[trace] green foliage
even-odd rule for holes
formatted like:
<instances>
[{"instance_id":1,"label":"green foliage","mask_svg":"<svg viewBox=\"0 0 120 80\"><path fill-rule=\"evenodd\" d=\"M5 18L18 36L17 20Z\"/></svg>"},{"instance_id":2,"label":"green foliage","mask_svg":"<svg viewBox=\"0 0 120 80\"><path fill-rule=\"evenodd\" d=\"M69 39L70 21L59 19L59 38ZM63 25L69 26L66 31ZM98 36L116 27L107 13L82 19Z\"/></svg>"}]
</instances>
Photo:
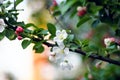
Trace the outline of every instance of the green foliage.
<instances>
[{"instance_id":1,"label":"green foliage","mask_svg":"<svg viewBox=\"0 0 120 80\"><path fill-rule=\"evenodd\" d=\"M84 17L80 18L79 22L77 23L77 27L79 27L84 23L91 19L89 16L82 16Z\"/></svg>"},{"instance_id":2,"label":"green foliage","mask_svg":"<svg viewBox=\"0 0 120 80\"><path fill-rule=\"evenodd\" d=\"M33 51L34 49L36 53L42 53L44 50L44 48L41 42L37 42L37 44L36 42L33 48Z\"/></svg>"},{"instance_id":3,"label":"green foliage","mask_svg":"<svg viewBox=\"0 0 120 80\"><path fill-rule=\"evenodd\" d=\"M4 30L1 34L0 32L0 41L3 39L5 34L4 35Z\"/></svg>"},{"instance_id":4,"label":"green foliage","mask_svg":"<svg viewBox=\"0 0 120 80\"><path fill-rule=\"evenodd\" d=\"M5 29L5 36L10 40L14 40L16 38L16 34L15 34L14 30L10 29Z\"/></svg>"},{"instance_id":5,"label":"green foliage","mask_svg":"<svg viewBox=\"0 0 120 80\"><path fill-rule=\"evenodd\" d=\"M38 27L32 23L29 23L24 26L27 28L32 27L38 29Z\"/></svg>"},{"instance_id":6,"label":"green foliage","mask_svg":"<svg viewBox=\"0 0 120 80\"><path fill-rule=\"evenodd\" d=\"M56 29L54 25L50 23L48 23L47 26L48 30L50 33L53 38L56 34Z\"/></svg>"},{"instance_id":7,"label":"green foliage","mask_svg":"<svg viewBox=\"0 0 120 80\"><path fill-rule=\"evenodd\" d=\"M30 40L23 40L21 45L22 45L23 50L24 49L28 47L32 41Z\"/></svg>"},{"instance_id":8,"label":"green foliage","mask_svg":"<svg viewBox=\"0 0 120 80\"><path fill-rule=\"evenodd\" d=\"M16 6L20 4L23 0L16 0L15 4Z\"/></svg>"}]
</instances>

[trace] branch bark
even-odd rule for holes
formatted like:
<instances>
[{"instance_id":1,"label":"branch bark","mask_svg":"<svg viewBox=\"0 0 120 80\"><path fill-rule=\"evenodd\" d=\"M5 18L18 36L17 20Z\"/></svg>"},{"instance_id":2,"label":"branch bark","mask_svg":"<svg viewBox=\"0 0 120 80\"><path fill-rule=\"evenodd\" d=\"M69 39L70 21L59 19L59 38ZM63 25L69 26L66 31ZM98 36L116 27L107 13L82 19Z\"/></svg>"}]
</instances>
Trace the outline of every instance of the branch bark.
<instances>
[{"instance_id":1,"label":"branch bark","mask_svg":"<svg viewBox=\"0 0 120 80\"><path fill-rule=\"evenodd\" d=\"M107 62L111 64L114 64L120 66L120 62L109 58L108 57L104 57L99 55L93 54L92 54L87 57L100 60ZM69 50L73 52L75 52L84 56L87 56L86 53L79 49L77 49L74 51L71 49ZM52 47L56 45L52 44L51 44L47 42L45 42L43 43L49 47Z\"/></svg>"}]
</instances>

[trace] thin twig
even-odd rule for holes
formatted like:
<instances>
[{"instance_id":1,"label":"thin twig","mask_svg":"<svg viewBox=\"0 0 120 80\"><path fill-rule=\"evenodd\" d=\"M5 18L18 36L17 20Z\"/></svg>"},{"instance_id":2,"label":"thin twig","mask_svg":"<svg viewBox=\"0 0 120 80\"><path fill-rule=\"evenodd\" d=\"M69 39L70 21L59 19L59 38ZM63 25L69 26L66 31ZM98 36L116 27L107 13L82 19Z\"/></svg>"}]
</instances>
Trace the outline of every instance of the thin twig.
<instances>
[{"instance_id":1,"label":"thin twig","mask_svg":"<svg viewBox=\"0 0 120 80\"><path fill-rule=\"evenodd\" d=\"M57 23L62 27L64 27L64 25L60 23L60 21L56 18L58 17L53 16L52 13L49 8L46 9L49 11L50 15L52 15L56 22Z\"/></svg>"},{"instance_id":2,"label":"thin twig","mask_svg":"<svg viewBox=\"0 0 120 80\"><path fill-rule=\"evenodd\" d=\"M120 62L109 58L98 55L94 54L92 54L87 57L90 57L91 58L100 60L113 64L120 66ZM71 49L70 50L70 51L75 52L85 56L88 56L86 54L86 53L79 49L74 50L74 51ZM49 47L52 47L56 45L52 44L51 44L47 42L45 42L43 43Z\"/></svg>"}]
</instances>

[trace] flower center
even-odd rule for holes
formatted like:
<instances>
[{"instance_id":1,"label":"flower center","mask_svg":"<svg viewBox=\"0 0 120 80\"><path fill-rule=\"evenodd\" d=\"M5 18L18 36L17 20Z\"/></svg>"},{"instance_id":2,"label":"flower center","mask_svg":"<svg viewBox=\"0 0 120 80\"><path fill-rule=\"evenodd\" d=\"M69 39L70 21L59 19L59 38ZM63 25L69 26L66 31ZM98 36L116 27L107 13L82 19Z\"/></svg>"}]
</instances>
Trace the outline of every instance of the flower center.
<instances>
[{"instance_id":1,"label":"flower center","mask_svg":"<svg viewBox=\"0 0 120 80\"><path fill-rule=\"evenodd\" d=\"M61 50L60 53L63 54L64 54L64 50Z\"/></svg>"}]
</instances>

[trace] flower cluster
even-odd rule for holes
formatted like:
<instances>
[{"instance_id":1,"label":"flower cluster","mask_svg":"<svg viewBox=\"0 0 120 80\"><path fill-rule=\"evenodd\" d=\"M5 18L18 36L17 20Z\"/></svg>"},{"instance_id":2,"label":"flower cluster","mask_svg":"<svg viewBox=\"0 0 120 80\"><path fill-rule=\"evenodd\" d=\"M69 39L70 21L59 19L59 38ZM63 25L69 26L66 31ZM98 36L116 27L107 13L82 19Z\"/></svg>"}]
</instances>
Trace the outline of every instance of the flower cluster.
<instances>
[{"instance_id":1,"label":"flower cluster","mask_svg":"<svg viewBox=\"0 0 120 80\"><path fill-rule=\"evenodd\" d=\"M20 26L19 25L16 29L15 33L16 33L18 40L22 40L22 36L19 34L21 33L25 30Z\"/></svg>"},{"instance_id":2,"label":"flower cluster","mask_svg":"<svg viewBox=\"0 0 120 80\"><path fill-rule=\"evenodd\" d=\"M72 64L67 60L67 56L69 53L69 48L68 48L64 45L64 41L67 37L68 35L65 30L59 31L61 30L57 30L56 33L56 37L54 37L54 41L56 42L58 46L54 46L52 49L52 52L50 53L49 60L53 62L58 63L56 62L60 63L60 67L63 69L67 69L71 70L71 68L73 68Z\"/></svg>"},{"instance_id":3,"label":"flower cluster","mask_svg":"<svg viewBox=\"0 0 120 80\"><path fill-rule=\"evenodd\" d=\"M116 45L115 43L117 43L117 45L118 46L116 46L119 51L120 49L120 44L119 46L120 42L119 39L113 38L115 37L109 37L111 38L106 38L104 39L104 43L106 47L107 48L113 45Z\"/></svg>"},{"instance_id":4,"label":"flower cluster","mask_svg":"<svg viewBox=\"0 0 120 80\"><path fill-rule=\"evenodd\" d=\"M105 38L104 40L104 44L107 46L105 47L109 47L111 44L111 43L115 42L115 38L111 37L112 38Z\"/></svg>"}]
</instances>

